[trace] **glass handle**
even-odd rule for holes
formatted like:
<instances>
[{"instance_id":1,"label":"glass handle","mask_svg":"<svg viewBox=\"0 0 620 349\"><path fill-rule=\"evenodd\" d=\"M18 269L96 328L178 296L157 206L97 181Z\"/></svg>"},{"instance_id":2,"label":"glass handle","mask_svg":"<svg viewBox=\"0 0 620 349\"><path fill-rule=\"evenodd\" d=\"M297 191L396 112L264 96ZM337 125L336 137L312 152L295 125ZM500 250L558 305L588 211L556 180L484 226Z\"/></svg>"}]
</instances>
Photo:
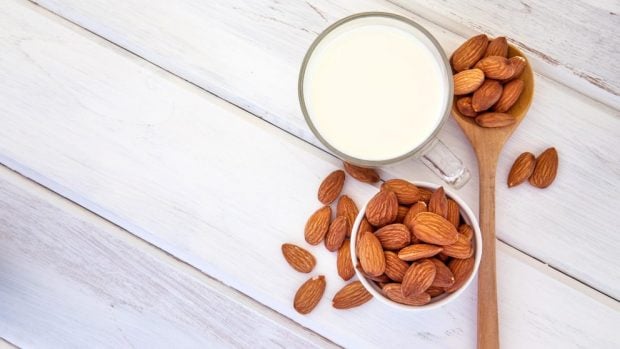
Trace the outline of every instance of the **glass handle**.
<instances>
[{"instance_id":1,"label":"glass handle","mask_svg":"<svg viewBox=\"0 0 620 349\"><path fill-rule=\"evenodd\" d=\"M437 139L435 139L428 146L421 157L423 163L443 180L457 189L460 188L467 183L471 176L469 171L460 159L454 155L444 143Z\"/></svg>"}]
</instances>

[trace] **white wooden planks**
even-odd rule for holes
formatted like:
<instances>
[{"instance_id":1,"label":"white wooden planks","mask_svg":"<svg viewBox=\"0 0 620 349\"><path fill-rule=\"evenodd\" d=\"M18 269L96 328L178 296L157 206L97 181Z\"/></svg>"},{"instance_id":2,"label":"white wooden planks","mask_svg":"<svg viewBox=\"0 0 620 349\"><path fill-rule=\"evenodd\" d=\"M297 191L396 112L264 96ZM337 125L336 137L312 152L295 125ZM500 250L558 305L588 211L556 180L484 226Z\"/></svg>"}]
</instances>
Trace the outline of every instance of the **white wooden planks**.
<instances>
[{"instance_id":1,"label":"white wooden planks","mask_svg":"<svg viewBox=\"0 0 620 349\"><path fill-rule=\"evenodd\" d=\"M297 71L305 50L317 33L336 19L354 12L370 10L387 10L404 14L417 20L431 31L449 53L464 39L395 5L376 0L346 1L279 2L267 0L251 2L243 1L204 2L197 0L176 1L173 9L164 1L148 2L132 0L112 5L102 0L85 2L70 0L39 0L40 4L229 101L306 140L318 144L304 123L297 104L296 89ZM619 223L614 207L620 207L620 189L614 181L620 174L620 120L618 111L595 102L547 78L537 75L535 102L526 120L508 144L499 165L497 211L497 229L499 238L599 290L620 299L620 269L615 267L616 252L620 247L620 243L613 233ZM556 146L560 155L560 173L554 186L543 192L526 185L510 190L503 184L512 161L523 151L540 152L550 146ZM460 157L473 166L475 160L467 142L452 120L440 136ZM401 164L387 169L386 176L439 181L418 162ZM470 204L478 200L475 174L472 183L460 191Z\"/></svg>"},{"instance_id":2,"label":"white wooden planks","mask_svg":"<svg viewBox=\"0 0 620 349\"><path fill-rule=\"evenodd\" d=\"M294 272L283 261L278 249L283 241L303 242L301 228L308 214L319 205L314 199L316 187L323 176L334 168L338 161L247 114L72 26L59 24L57 19L21 2L2 3L0 13L3 33L10 33L10 40L2 40L5 62L19 62L19 69L1 69L3 81L9 81L2 90L0 143L1 161L90 208L171 253L337 343L353 347L418 345L424 347L459 348L475 346L475 290L470 288L458 302L434 312L415 316L387 309L375 301L351 312L335 312L326 298L311 316L298 316L290 307L295 288L308 277ZM507 347L534 347L552 342L564 347L593 346L605 348L619 345L612 325L620 320L617 303L603 297L593 297L577 289L568 281L557 281L542 264L522 262L522 254L501 248L498 255L502 339ZM318 271L328 276L328 298L342 285L335 273L334 256L321 247L313 248L320 261ZM368 197L375 188L349 182L346 189L359 202Z\"/></svg>"},{"instance_id":3,"label":"white wooden planks","mask_svg":"<svg viewBox=\"0 0 620 349\"><path fill-rule=\"evenodd\" d=\"M165 348L174 347L190 348L207 347L272 347L276 344L283 347L335 347L333 344L190 267L114 225L35 184L4 167L0 167L0 294L0 334L20 347L80 348L111 347ZM7 343L0 339L0 347Z\"/></svg>"},{"instance_id":4,"label":"white wooden planks","mask_svg":"<svg viewBox=\"0 0 620 349\"><path fill-rule=\"evenodd\" d=\"M1 338L0 339L0 348L3 349L12 349L17 348L14 345L6 341L5 339Z\"/></svg>"}]
</instances>

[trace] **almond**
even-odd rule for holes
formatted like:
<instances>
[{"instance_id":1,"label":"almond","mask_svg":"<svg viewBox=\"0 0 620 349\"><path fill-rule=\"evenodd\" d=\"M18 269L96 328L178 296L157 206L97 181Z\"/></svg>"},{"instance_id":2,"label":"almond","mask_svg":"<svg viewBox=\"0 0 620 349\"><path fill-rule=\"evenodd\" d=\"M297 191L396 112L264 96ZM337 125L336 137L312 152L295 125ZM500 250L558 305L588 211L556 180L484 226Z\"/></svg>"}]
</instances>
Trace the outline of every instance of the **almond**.
<instances>
[{"instance_id":1,"label":"almond","mask_svg":"<svg viewBox=\"0 0 620 349\"><path fill-rule=\"evenodd\" d=\"M452 258L442 253L439 253L434 257L445 263L446 263Z\"/></svg>"},{"instance_id":2,"label":"almond","mask_svg":"<svg viewBox=\"0 0 620 349\"><path fill-rule=\"evenodd\" d=\"M397 283L390 283L382 286L382 293L388 298L393 301L401 304L417 306L426 304L430 302L431 297L428 293L424 292L420 294L416 295L411 295L407 297L403 296L401 284Z\"/></svg>"},{"instance_id":3,"label":"almond","mask_svg":"<svg viewBox=\"0 0 620 349\"><path fill-rule=\"evenodd\" d=\"M451 223L441 216L431 212L421 212L414 217L413 224L413 231L415 236L422 241L432 244L441 245L448 245L457 241L458 235L456 228Z\"/></svg>"},{"instance_id":4,"label":"almond","mask_svg":"<svg viewBox=\"0 0 620 349\"><path fill-rule=\"evenodd\" d=\"M454 52L451 59L452 67L458 72L468 69L476 63L484 54L488 45L488 39L486 35L480 34L469 39L458 48Z\"/></svg>"},{"instance_id":5,"label":"almond","mask_svg":"<svg viewBox=\"0 0 620 349\"><path fill-rule=\"evenodd\" d=\"M336 293L332 301L333 307L337 309L347 309L359 306L367 302L372 299L372 295L367 291L360 281L355 281L345 286Z\"/></svg>"},{"instance_id":6,"label":"almond","mask_svg":"<svg viewBox=\"0 0 620 349\"><path fill-rule=\"evenodd\" d=\"M425 292L426 293L431 297L433 298L441 295L446 292L445 291L443 287L430 286Z\"/></svg>"},{"instance_id":7,"label":"almond","mask_svg":"<svg viewBox=\"0 0 620 349\"><path fill-rule=\"evenodd\" d=\"M408 269L404 276L402 284L402 295L406 297L412 295L418 295L424 292L432 283L435 277L436 271L435 264L428 259L425 259L419 262L414 262Z\"/></svg>"},{"instance_id":8,"label":"almond","mask_svg":"<svg viewBox=\"0 0 620 349\"><path fill-rule=\"evenodd\" d=\"M347 235L347 232L350 231L347 217L343 216L336 217L331 224L324 240L326 249L332 252L338 250L341 246Z\"/></svg>"},{"instance_id":9,"label":"almond","mask_svg":"<svg viewBox=\"0 0 620 349\"><path fill-rule=\"evenodd\" d=\"M508 45L506 37L498 37L490 41L485 52L484 57L494 56L498 56L507 57L508 51Z\"/></svg>"},{"instance_id":10,"label":"almond","mask_svg":"<svg viewBox=\"0 0 620 349\"><path fill-rule=\"evenodd\" d=\"M443 187L440 187L434 191L430 198L428 207L428 211L435 213L445 218L447 217L447 200L444 189Z\"/></svg>"},{"instance_id":11,"label":"almond","mask_svg":"<svg viewBox=\"0 0 620 349\"><path fill-rule=\"evenodd\" d=\"M325 277L322 274L311 278L301 285L296 294L294 300L294 309L301 314L308 314L316 307L323 295L326 285Z\"/></svg>"},{"instance_id":12,"label":"almond","mask_svg":"<svg viewBox=\"0 0 620 349\"><path fill-rule=\"evenodd\" d=\"M311 253L304 249L296 245L288 243L286 243L281 246L282 253L284 257L290 266L294 269L300 272L304 273L308 273L312 271L316 264L316 259Z\"/></svg>"},{"instance_id":13,"label":"almond","mask_svg":"<svg viewBox=\"0 0 620 349\"><path fill-rule=\"evenodd\" d=\"M492 128L503 127L514 124L516 120L511 114L503 113L489 112L476 116L475 120L478 125L483 127Z\"/></svg>"},{"instance_id":14,"label":"almond","mask_svg":"<svg viewBox=\"0 0 620 349\"><path fill-rule=\"evenodd\" d=\"M398 212L396 220L397 223L401 223L403 222L406 215L409 210L409 207L407 206L402 206L402 205L398 207Z\"/></svg>"},{"instance_id":15,"label":"almond","mask_svg":"<svg viewBox=\"0 0 620 349\"><path fill-rule=\"evenodd\" d=\"M458 231L460 234L464 235L467 239L471 241L472 239L474 234L474 230L473 229L470 225L466 224L463 224L459 226Z\"/></svg>"},{"instance_id":16,"label":"almond","mask_svg":"<svg viewBox=\"0 0 620 349\"><path fill-rule=\"evenodd\" d=\"M404 205L409 205L419 200L419 195L418 188L413 184L405 180L401 179L390 179L385 182L382 186L382 190L387 189L391 190L396 194L399 204Z\"/></svg>"},{"instance_id":17,"label":"almond","mask_svg":"<svg viewBox=\"0 0 620 349\"><path fill-rule=\"evenodd\" d=\"M408 212L407 213L403 222L403 223L413 234L413 221L416 215L421 212L427 212L427 206L425 202L421 201L420 201L410 207ZM414 239L415 236L412 235L412 237L411 241L417 240L417 238Z\"/></svg>"},{"instance_id":18,"label":"almond","mask_svg":"<svg viewBox=\"0 0 620 349\"><path fill-rule=\"evenodd\" d=\"M329 205L339 196L344 184L345 179L345 175L344 171L340 170L336 170L329 174L322 182L319 187L318 192L318 200L325 205Z\"/></svg>"},{"instance_id":19,"label":"almond","mask_svg":"<svg viewBox=\"0 0 620 349\"><path fill-rule=\"evenodd\" d=\"M450 287L446 288L446 292L450 293L455 291L462 287L469 277L473 270L474 264L474 256L466 259L453 259L448 263L448 267L449 267L453 274L455 279L455 283Z\"/></svg>"},{"instance_id":20,"label":"almond","mask_svg":"<svg viewBox=\"0 0 620 349\"><path fill-rule=\"evenodd\" d=\"M323 239L329 228L331 217L331 206L324 206L313 213L308 220L305 226L305 239L308 243L312 245L316 245L320 243Z\"/></svg>"},{"instance_id":21,"label":"almond","mask_svg":"<svg viewBox=\"0 0 620 349\"><path fill-rule=\"evenodd\" d=\"M349 226L349 230L347 232L347 237L351 236L351 230L350 230L353 226L356 218L359 212L357 207L355 203L351 198L346 195L342 195L339 199L337 205L336 212L336 216L343 216L347 217L348 222Z\"/></svg>"},{"instance_id":22,"label":"almond","mask_svg":"<svg viewBox=\"0 0 620 349\"><path fill-rule=\"evenodd\" d=\"M386 251L385 254L386 265L385 274L392 280L398 282L402 282L404 275L408 268L409 264L399 258L397 254L391 251Z\"/></svg>"},{"instance_id":23,"label":"almond","mask_svg":"<svg viewBox=\"0 0 620 349\"><path fill-rule=\"evenodd\" d=\"M385 269L385 256L380 241L374 234L366 232L361 236L359 243L359 253L358 257L360 261L363 270L370 276L378 276L384 273Z\"/></svg>"},{"instance_id":24,"label":"almond","mask_svg":"<svg viewBox=\"0 0 620 349\"><path fill-rule=\"evenodd\" d=\"M459 112L465 116L471 117L475 117L478 113L473 109L472 104L472 97L468 96L464 97L462 97L457 100L456 105Z\"/></svg>"},{"instance_id":25,"label":"almond","mask_svg":"<svg viewBox=\"0 0 620 349\"><path fill-rule=\"evenodd\" d=\"M396 223L394 224L386 225L378 230L375 235L379 240L383 249L386 250L398 250L410 244L410 236L411 234L408 228L402 224Z\"/></svg>"},{"instance_id":26,"label":"almond","mask_svg":"<svg viewBox=\"0 0 620 349\"><path fill-rule=\"evenodd\" d=\"M483 71L485 78L498 80L507 79L513 76L515 68L511 65L506 57L498 56L490 56L480 60L474 67Z\"/></svg>"},{"instance_id":27,"label":"almond","mask_svg":"<svg viewBox=\"0 0 620 349\"><path fill-rule=\"evenodd\" d=\"M430 259L434 264L436 269L436 273L431 287L450 287L454 284L455 280L454 276L452 272L441 260L434 258Z\"/></svg>"},{"instance_id":28,"label":"almond","mask_svg":"<svg viewBox=\"0 0 620 349\"><path fill-rule=\"evenodd\" d=\"M545 188L549 186L554 180L556 176L558 167L558 155L556 149L552 147L547 149L537 158L535 167L533 172L529 180L530 184L536 187L541 188Z\"/></svg>"},{"instance_id":29,"label":"almond","mask_svg":"<svg viewBox=\"0 0 620 349\"><path fill-rule=\"evenodd\" d=\"M499 82L495 80L487 79L474 93L472 99L472 105L473 109L477 112L485 111L495 104L500 98L502 94L503 88Z\"/></svg>"},{"instance_id":30,"label":"almond","mask_svg":"<svg viewBox=\"0 0 620 349\"><path fill-rule=\"evenodd\" d=\"M478 69L468 69L470 70L465 70L458 73L453 76L454 95L463 95L471 93L477 89L481 86L484 80L485 76L482 70Z\"/></svg>"},{"instance_id":31,"label":"almond","mask_svg":"<svg viewBox=\"0 0 620 349\"><path fill-rule=\"evenodd\" d=\"M350 248L350 242L347 238L338 250L337 257L337 270L338 274L342 279L346 281L350 279L355 275L355 271L353 265L351 257Z\"/></svg>"},{"instance_id":32,"label":"almond","mask_svg":"<svg viewBox=\"0 0 620 349\"><path fill-rule=\"evenodd\" d=\"M447 203L447 220L451 223L456 227L458 227L460 220L460 212L458 204L453 200L448 198Z\"/></svg>"},{"instance_id":33,"label":"almond","mask_svg":"<svg viewBox=\"0 0 620 349\"><path fill-rule=\"evenodd\" d=\"M358 233L357 233L355 245L356 249L356 254L359 255L359 241L363 234L367 232L373 233L374 232L374 228L368 222L366 218L363 218L358 229Z\"/></svg>"},{"instance_id":34,"label":"almond","mask_svg":"<svg viewBox=\"0 0 620 349\"><path fill-rule=\"evenodd\" d=\"M524 86L524 82L520 79L515 79L505 84L503 90L502 95L493 107L493 110L497 112L507 112L516 102L519 98L523 90Z\"/></svg>"},{"instance_id":35,"label":"almond","mask_svg":"<svg viewBox=\"0 0 620 349\"><path fill-rule=\"evenodd\" d=\"M368 202L365 215L369 223L377 227L386 225L395 221L398 214L398 202L396 194L389 190L381 190Z\"/></svg>"},{"instance_id":36,"label":"almond","mask_svg":"<svg viewBox=\"0 0 620 349\"><path fill-rule=\"evenodd\" d=\"M432 194L432 191L428 189L424 188L419 188L419 191L420 197L419 201L424 201L427 205L429 201Z\"/></svg>"},{"instance_id":37,"label":"almond","mask_svg":"<svg viewBox=\"0 0 620 349\"><path fill-rule=\"evenodd\" d=\"M343 162L345 171L351 176L359 181L367 183L373 183L378 182L380 178L376 171L371 168L367 168L356 166L346 162Z\"/></svg>"},{"instance_id":38,"label":"almond","mask_svg":"<svg viewBox=\"0 0 620 349\"><path fill-rule=\"evenodd\" d=\"M382 274L378 276L372 276L368 274L364 271L360 265L355 266L357 269L364 278L380 283L390 282L390 278L385 274Z\"/></svg>"},{"instance_id":39,"label":"almond","mask_svg":"<svg viewBox=\"0 0 620 349\"><path fill-rule=\"evenodd\" d=\"M460 259L465 259L471 257L473 254L473 247L471 241L464 235L459 233L457 240L455 243L449 245L443 246L443 253L448 256Z\"/></svg>"},{"instance_id":40,"label":"almond","mask_svg":"<svg viewBox=\"0 0 620 349\"><path fill-rule=\"evenodd\" d=\"M517 78L521 75L525 68L527 64L527 62L524 57L519 56L515 56L508 59L509 60L509 64L512 68L513 70L513 74L508 78L503 80L503 82L506 82L513 79Z\"/></svg>"},{"instance_id":41,"label":"almond","mask_svg":"<svg viewBox=\"0 0 620 349\"><path fill-rule=\"evenodd\" d=\"M398 256L401 260L406 261L413 261L434 256L441 252L444 249L440 246L428 244L417 243L417 244L410 245L402 249L398 252Z\"/></svg>"},{"instance_id":42,"label":"almond","mask_svg":"<svg viewBox=\"0 0 620 349\"><path fill-rule=\"evenodd\" d=\"M517 157L510 170L507 181L508 188L516 186L527 180L532 174L534 170L536 164L536 160L534 155L529 152L524 152Z\"/></svg>"}]
</instances>

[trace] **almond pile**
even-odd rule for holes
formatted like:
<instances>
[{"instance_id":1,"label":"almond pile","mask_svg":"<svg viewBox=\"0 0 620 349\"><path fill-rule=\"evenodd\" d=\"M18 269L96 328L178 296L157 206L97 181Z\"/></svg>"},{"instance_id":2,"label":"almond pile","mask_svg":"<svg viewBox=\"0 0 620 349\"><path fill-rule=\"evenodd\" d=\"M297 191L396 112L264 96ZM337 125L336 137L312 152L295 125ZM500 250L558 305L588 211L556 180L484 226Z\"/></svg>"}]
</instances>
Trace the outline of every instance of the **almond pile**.
<instances>
[{"instance_id":1,"label":"almond pile","mask_svg":"<svg viewBox=\"0 0 620 349\"><path fill-rule=\"evenodd\" d=\"M380 191L368 203L363 221L368 223L360 225L355 246L359 263L357 267L364 276L376 284L387 298L399 303L413 306L426 304L445 293L451 293L461 288L472 272L474 264L473 228L463 221L458 204L446 196L443 186L431 192L425 188L420 188L409 182L401 179L394 179L384 182Z\"/></svg>"},{"instance_id":2,"label":"almond pile","mask_svg":"<svg viewBox=\"0 0 620 349\"><path fill-rule=\"evenodd\" d=\"M524 82L519 78L527 63L525 59L520 56L508 57L508 44L505 37L498 37L489 41L486 35L482 34L470 38L455 51L451 58L451 64L455 73L453 77L456 106L460 113L468 117L475 118L475 122L481 127L501 127L513 124L516 120L510 113L510 109L518 100L524 88Z\"/></svg>"},{"instance_id":3,"label":"almond pile","mask_svg":"<svg viewBox=\"0 0 620 349\"><path fill-rule=\"evenodd\" d=\"M527 179L531 185L540 188L546 188L553 182L556 176L559 161L556 149L552 147L547 149L536 159L531 152L525 152L518 156L510 170L507 181L508 187L513 187L522 183Z\"/></svg>"},{"instance_id":4,"label":"almond pile","mask_svg":"<svg viewBox=\"0 0 620 349\"><path fill-rule=\"evenodd\" d=\"M355 267L368 279L376 283L386 297L396 302L408 305L423 305L444 294L454 292L463 285L473 270L474 262L473 229L463 222L458 204L446 196L443 188L432 191L401 179L386 180L379 192L368 203L364 218L359 226L355 247L359 265L354 267L351 257L349 238L353 224L358 214L358 208L351 198L341 193L345 179L345 173L340 169L328 175L321 184L318 191L318 199L323 205L312 214L306 223L304 234L306 242L311 245L323 243L326 249L337 253L336 264L338 275L346 282L355 276ZM294 299L294 308L302 315L312 311L320 301L326 288L326 279L322 274L310 278L299 287ZM332 299L332 306L337 309L347 309L362 305L373 298L360 281L352 281L339 290ZM310 273L316 264L316 259L308 250L286 242L282 247L283 256L293 269L305 273ZM343 163L345 170L352 177L365 183L375 183L381 179L374 170ZM335 217L333 217L331 203L335 203Z\"/></svg>"}]
</instances>

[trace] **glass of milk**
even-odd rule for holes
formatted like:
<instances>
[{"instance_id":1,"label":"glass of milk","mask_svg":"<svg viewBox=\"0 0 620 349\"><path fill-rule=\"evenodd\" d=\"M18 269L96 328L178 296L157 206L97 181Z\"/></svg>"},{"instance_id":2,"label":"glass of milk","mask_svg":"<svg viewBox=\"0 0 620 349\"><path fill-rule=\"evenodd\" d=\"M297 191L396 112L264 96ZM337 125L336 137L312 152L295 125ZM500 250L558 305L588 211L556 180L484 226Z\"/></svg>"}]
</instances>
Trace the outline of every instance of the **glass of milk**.
<instances>
[{"instance_id":1,"label":"glass of milk","mask_svg":"<svg viewBox=\"0 0 620 349\"><path fill-rule=\"evenodd\" d=\"M322 143L343 160L357 165L371 167L395 163L411 157L421 158L424 163L445 181L458 188L468 181L470 174L463 164L436 136L443 124L449 116L453 98L452 74L448 60L438 43L425 29L409 19L394 14L373 12L353 15L340 20L326 29L311 45L303 61L299 79L299 97L302 111L309 126Z\"/></svg>"}]
</instances>

